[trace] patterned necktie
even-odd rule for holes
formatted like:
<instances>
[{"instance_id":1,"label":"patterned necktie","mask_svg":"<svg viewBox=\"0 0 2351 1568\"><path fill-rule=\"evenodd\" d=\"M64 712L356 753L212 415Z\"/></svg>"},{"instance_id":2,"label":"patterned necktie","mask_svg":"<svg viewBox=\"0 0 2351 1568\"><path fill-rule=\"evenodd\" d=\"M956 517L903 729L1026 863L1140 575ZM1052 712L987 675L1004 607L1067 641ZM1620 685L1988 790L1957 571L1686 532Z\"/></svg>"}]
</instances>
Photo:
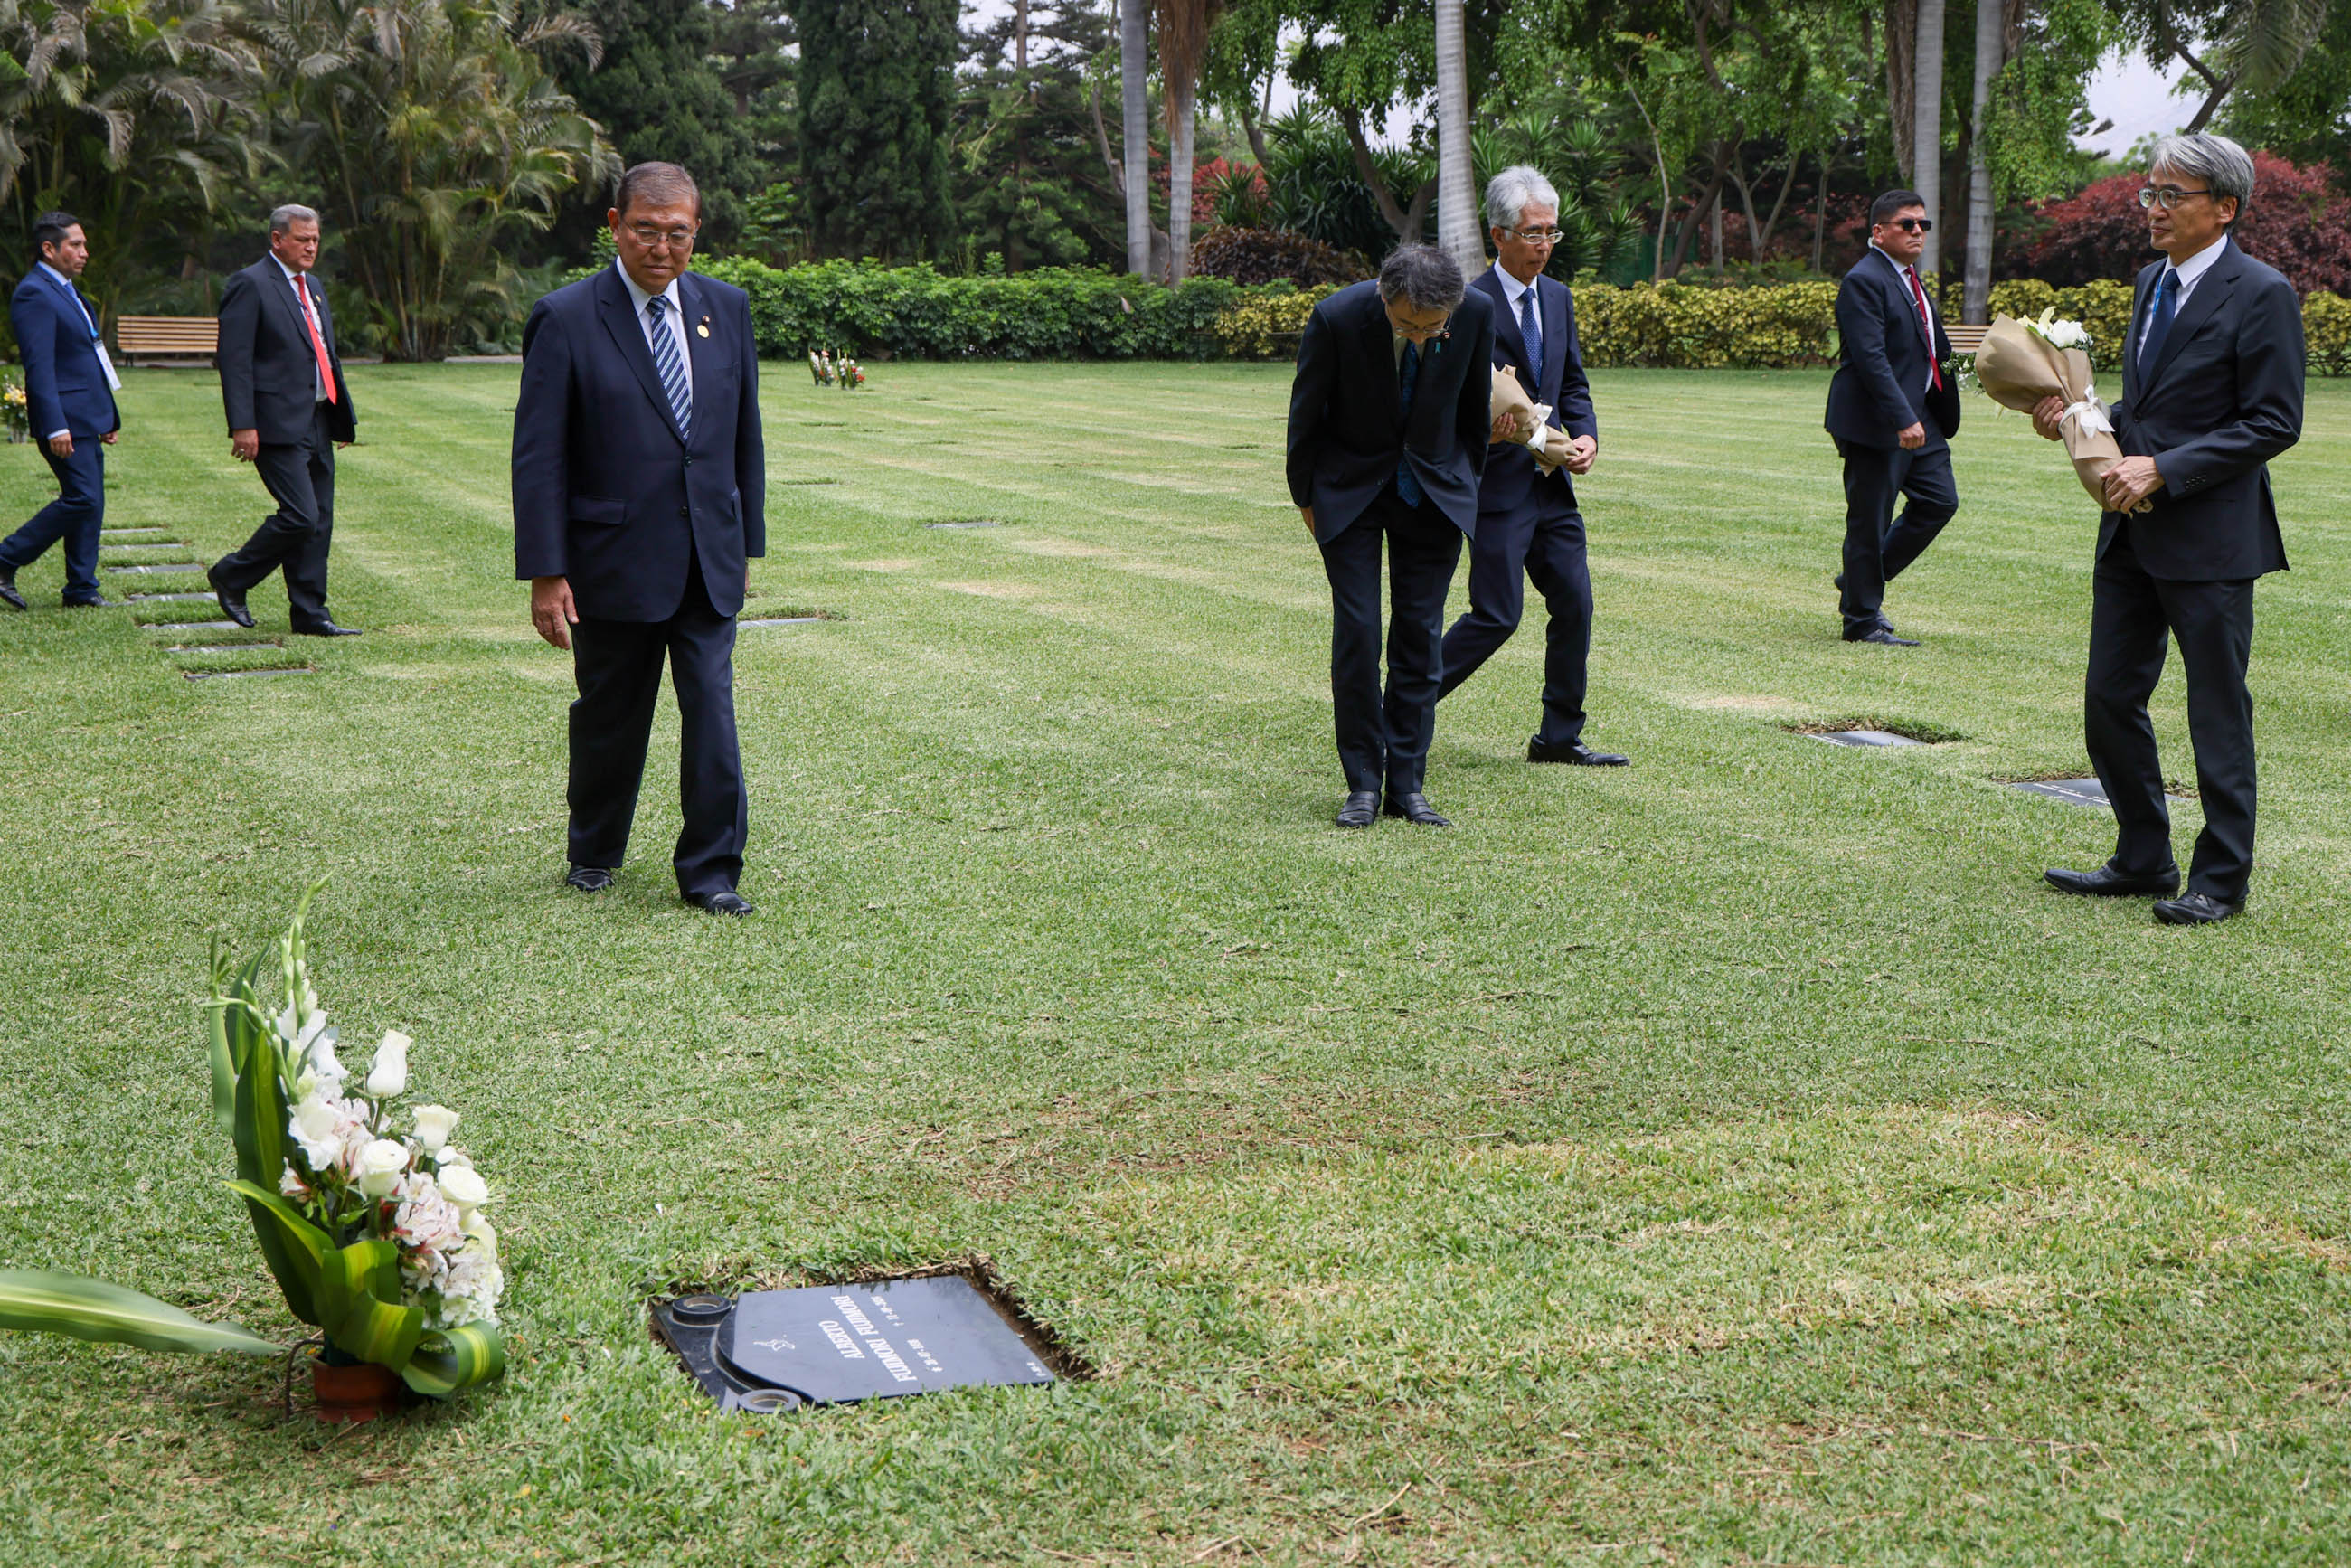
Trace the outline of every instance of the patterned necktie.
<instances>
[{"instance_id":1,"label":"patterned necktie","mask_svg":"<svg viewBox=\"0 0 2351 1568\"><path fill-rule=\"evenodd\" d=\"M2138 356L2138 363L2142 371L2151 371L2157 362L2175 316L2178 273L2176 268L2168 266L2158 280L2150 310L2149 320Z\"/></svg>"},{"instance_id":2,"label":"patterned necktie","mask_svg":"<svg viewBox=\"0 0 2351 1568\"><path fill-rule=\"evenodd\" d=\"M669 400L681 435L689 434L692 407L690 391L677 340L666 326L665 314L667 300L658 294L648 299L645 311L652 325L651 348L656 369Z\"/></svg>"},{"instance_id":3,"label":"patterned necktie","mask_svg":"<svg viewBox=\"0 0 2351 1568\"><path fill-rule=\"evenodd\" d=\"M1418 346L1407 340L1403 350L1399 366L1399 419L1408 424L1416 382L1419 362ZM1423 488L1411 468L1408 456L1401 455L1395 473L1395 486L1399 497L1408 506L1418 507L1426 496Z\"/></svg>"},{"instance_id":4,"label":"patterned necktie","mask_svg":"<svg viewBox=\"0 0 2351 1568\"><path fill-rule=\"evenodd\" d=\"M1531 394L1538 393L1545 365L1541 335L1535 308L1536 287L1531 286L1520 297L1520 321L1523 341L1531 361L1529 369L1532 381L1526 390Z\"/></svg>"},{"instance_id":5,"label":"patterned necktie","mask_svg":"<svg viewBox=\"0 0 2351 1568\"><path fill-rule=\"evenodd\" d=\"M1943 382L1938 361L1936 358L1934 330L1922 289L1914 268L1905 267L1904 274L1908 281L1926 339L1931 371L1931 384L1936 391L1943 390Z\"/></svg>"},{"instance_id":6,"label":"patterned necktie","mask_svg":"<svg viewBox=\"0 0 2351 1568\"><path fill-rule=\"evenodd\" d=\"M298 275L292 281L313 349L319 385L326 402L332 405L339 402L332 365L325 347L308 287Z\"/></svg>"}]
</instances>

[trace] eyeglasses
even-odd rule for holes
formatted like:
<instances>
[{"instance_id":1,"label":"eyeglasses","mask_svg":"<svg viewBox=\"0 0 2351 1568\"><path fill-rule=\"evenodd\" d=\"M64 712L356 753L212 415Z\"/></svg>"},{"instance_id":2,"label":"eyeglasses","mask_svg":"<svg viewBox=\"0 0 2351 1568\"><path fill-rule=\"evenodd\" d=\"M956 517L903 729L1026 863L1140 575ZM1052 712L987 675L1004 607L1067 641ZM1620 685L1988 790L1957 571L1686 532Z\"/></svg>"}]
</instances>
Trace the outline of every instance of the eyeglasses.
<instances>
[{"instance_id":1,"label":"eyeglasses","mask_svg":"<svg viewBox=\"0 0 2351 1568\"><path fill-rule=\"evenodd\" d=\"M682 226L664 230L645 224L628 225L628 231L639 244L650 247L664 244L674 249L690 248L695 235L695 229Z\"/></svg>"},{"instance_id":2,"label":"eyeglasses","mask_svg":"<svg viewBox=\"0 0 2351 1568\"><path fill-rule=\"evenodd\" d=\"M1519 230L1504 229L1501 233L1528 244L1556 245L1564 238L1564 231L1557 228L1537 230Z\"/></svg>"},{"instance_id":3,"label":"eyeglasses","mask_svg":"<svg viewBox=\"0 0 2351 1568\"><path fill-rule=\"evenodd\" d=\"M2158 204L2167 211L2174 208L2185 198L2200 195L2210 197L2214 193L2208 188L2189 190L2168 185L2159 187L2144 187L2137 193L2139 204L2144 208L2151 208Z\"/></svg>"},{"instance_id":4,"label":"eyeglasses","mask_svg":"<svg viewBox=\"0 0 2351 1568\"><path fill-rule=\"evenodd\" d=\"M1891 225L1911 234L1920 234L1933 231L1933 220L1922 218L1900 218L1888 221Z\"/></svg>"}]
</instances>

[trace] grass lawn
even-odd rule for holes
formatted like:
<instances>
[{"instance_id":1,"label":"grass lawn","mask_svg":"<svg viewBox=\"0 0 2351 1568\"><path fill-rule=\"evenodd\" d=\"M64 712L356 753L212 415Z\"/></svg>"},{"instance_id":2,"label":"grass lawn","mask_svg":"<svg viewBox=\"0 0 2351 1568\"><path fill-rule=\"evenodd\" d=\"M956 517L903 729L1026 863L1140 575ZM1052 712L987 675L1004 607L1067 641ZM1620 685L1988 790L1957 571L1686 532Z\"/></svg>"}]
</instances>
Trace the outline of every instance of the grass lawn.
<instances>
[{"instance_id":1,"label":"grass lawn","mask_svg":"<svg viewBox=\"0 0 2351 1568\"><path fill-rule=\"evenodd\" d=\"M192 1013L213 938L256 946L322 873L312 944L325 1001L353 1042L406 1029L423 1095L460 1107L507 1244L513 1369L494 1390L348 1436L281 1413L276 1366L0 1336L0 1558L24 1563L2325 1563L2351 1554L2351 1168L2345 1140L2351 811L2351 387L2314 383L2306 440L2274 468L2295 570L2262 586L2253 676L2263 767L2260 854L2248 915L2210 931L2158 928L2142 901L2068 901L2037 873L2105 857L2111 819L1997 782L2085 771L2078 709L2095 517L2054 450L1977 403L1958 449L1962 512L1887 606L1917 651L1842 645L1830 591L1843 511L1818 373L1604 373L1602 468L1585 486L1598 602L1591 736L1631 769L1529 768L1541 637L1532 625L1442 710L1428 788L1458 829L1336 831L1324 582L1280 481L1286 367L878 366L863 392L820 392L790 364L769 371L770 544L749 613L839 619L743 631L737 683L752 793L751 922L710 920L675 901L674 707L665 701L632 864L603 898L562 890L565 659L535 641L511 567L506 471L512 367L355 371L365 444L344 455L332 608L366 637L299 647L314 675L192 683L178 667L283 653L177 654L137 620L210 619L205 606L63 615L55 554L22 576L37 613L0 616L0 920L14 980L0 995L0 1265L87 1271L293 1338L225 1176ZM720 1416L646 1334L644 1300L679 1285L794 1284L978 1254L1102 1372L1099 1380L759 1417ZM225 555L264 509L258 481L228 458L210 375L133 372L109 517ZM1789 727L1851 718L1957 737L1896 752L1839 750ZM0 517L22 517L48 493L40 462L0 447ZM2176 665L2158 700L2167 767L2193 786ZM286 631L276 586L253 596L265 634Z\"/></svg>"}]
</instances>

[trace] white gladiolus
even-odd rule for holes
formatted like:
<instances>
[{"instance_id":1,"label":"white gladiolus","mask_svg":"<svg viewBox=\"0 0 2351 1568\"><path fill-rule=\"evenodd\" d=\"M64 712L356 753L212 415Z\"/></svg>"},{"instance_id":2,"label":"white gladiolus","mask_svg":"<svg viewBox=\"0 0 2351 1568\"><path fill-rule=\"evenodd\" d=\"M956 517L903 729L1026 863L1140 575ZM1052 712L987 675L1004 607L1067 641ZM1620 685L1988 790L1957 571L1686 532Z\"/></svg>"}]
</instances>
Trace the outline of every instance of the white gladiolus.
<instances>
[{"instance_id":1,"label":"white gladiolus","mask_svg":"<svg viewBox=\"0 0 2351 1568\"><path fill-rule=\"evenodd\" d=\"M415 1107L413 1113L416 1141L427 1155L437 1155L441 1154L452 1131L460 1119L460 1113L437 1104Z\"/></svg>"},{"instance_id":2,"label":"white gladiolus","mask_svg":"<svg viewBox=\"0 0 2351 1568\"><path fill-rule=\"evenodd\" d=\"M385 1139L374 1139L362 1147L353 1166L353 1175L362 1191L371 1198L381 1199L394 1192L409 1162L409 1154L403 1144Z\"/></svg>"},{"instance_id":3,"label":"white gladiolus","mask_svg":"<svg viewBox=\"0 0 2351 1568\"><path fill-rule=\"evenodd\" d=\"M301 1057L305 1069L305 1076L313 1077L332 1093L340 1093L340 1086L350 1074L335 1056L333 1036L314 1034Z\"/></svg>"},{"instance_id":4,"label":"white gladiolus","mask_svg":"<svg viewBox=\"0 0 2351 1568\"><path fill-rule=\"evenodd\" d=\"M397 1030L387 1031L377 1050L365 1086L369 1093L379 1098L391 1098L405 1092L407 1082L407 1051L413 1042L410 1037Z\"/></svg>"},{"instance_id":5,"label":"white gladiolus","mask_svg":"<svg viewBox=\"0 0 2351 1568\"><path fill-rule=\"evenodd\" d=\"M470 1218L475 1211L490 1200L486 1182L470 1166L455 1166L440 1170L437 1182L443 1195L456 1207L462 1218Z\"/></svg>"},{"instance_id":6,"label":"white gladiolus","mask_svg":"<svg viewBox=\"0 0 2351 1568\"><path fill-rule=\"evenodd\" d=\"M346 1118L338 1102L313 1093L297 1105L289 1120L288 1133L300 1147L306 1161L313 1171L322 1173L334 1169L344 1150L343 1134Z\"/></svg>"}]
</instances>

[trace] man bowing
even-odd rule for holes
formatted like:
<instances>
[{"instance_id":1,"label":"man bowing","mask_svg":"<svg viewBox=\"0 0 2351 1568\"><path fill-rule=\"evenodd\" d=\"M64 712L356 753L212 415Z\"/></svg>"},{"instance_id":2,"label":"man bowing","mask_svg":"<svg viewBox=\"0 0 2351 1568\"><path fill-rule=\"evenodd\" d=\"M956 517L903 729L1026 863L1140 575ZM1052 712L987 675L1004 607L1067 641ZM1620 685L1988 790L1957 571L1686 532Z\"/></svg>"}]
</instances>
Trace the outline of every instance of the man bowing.
<instances>
[{"instance_id":1,"label":"man bowing","mask_svg":"<svg viewBox=\"0 0 2351 1568\"><path fill-rule=\"evenodd\" d=\"M665 658L682 715L680 788L684 821L673 859L681 897L709 913L746 915L753 907L737 892L747 832L747 807L733 702L731 658L750 558L764 555L764 457L758 402L758 365L747 297L739 288L686 271L699 225L699 189L682 167L647 162L626 171L607 219L619 249L615 267L543 298L528 319L511 462L517 577L530 581L533 625L551 645L574 651L578 698L569 707L569 885L591 894L609 887L624 860Z\"/></svg>"}]
</instances>

